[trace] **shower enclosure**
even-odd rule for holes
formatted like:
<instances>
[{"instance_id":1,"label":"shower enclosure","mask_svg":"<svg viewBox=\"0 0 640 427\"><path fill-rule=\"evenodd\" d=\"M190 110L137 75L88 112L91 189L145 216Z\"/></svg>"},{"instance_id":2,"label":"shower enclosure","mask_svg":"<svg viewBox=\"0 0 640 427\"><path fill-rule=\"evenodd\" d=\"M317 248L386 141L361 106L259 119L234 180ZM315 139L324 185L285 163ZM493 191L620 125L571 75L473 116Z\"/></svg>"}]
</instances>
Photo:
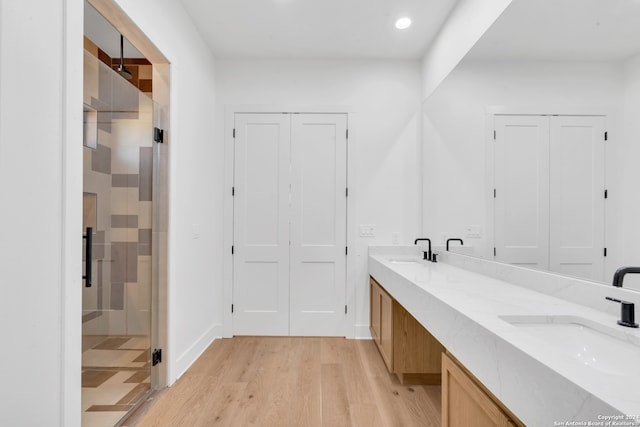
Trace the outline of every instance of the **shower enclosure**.
<instances>
[{"instance_id":1,"label":"shower enclosure","mask_svg":"<svg viewBox=\"0 0 640 427\"><path fill-rule=\"evenodd\" d=\"M84 51L84 120L83 247L82 380L82 421L85 426L113 426L135 406L152 388L152 281L155 265L152 240L154 229L154 193L157 189L159 149L154 139L154 104L150 98L91 53Z\"/></svg>"}]
</instances>

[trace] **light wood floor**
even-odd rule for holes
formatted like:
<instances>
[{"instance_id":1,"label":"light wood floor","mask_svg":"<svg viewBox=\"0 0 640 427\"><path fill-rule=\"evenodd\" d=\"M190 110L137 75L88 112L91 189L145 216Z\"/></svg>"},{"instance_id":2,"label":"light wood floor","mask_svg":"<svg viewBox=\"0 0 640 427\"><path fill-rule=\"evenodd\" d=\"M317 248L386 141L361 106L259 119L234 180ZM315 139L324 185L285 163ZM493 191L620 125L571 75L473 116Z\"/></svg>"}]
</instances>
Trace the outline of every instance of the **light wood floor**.
<instances>
[{"instance_id":1,"label":"light wood floor","mask_svg":"<svg viewBox=\"0 0 640 427\"><path fill-rule=\"evenodd\" d=\"M208 426L212 425L243 426L440 426L440 386L403 386L386 369L372 340L349 340L340 338L236 337L232 339L216 340L186 373L169 389L160 396L157 401L136 424L137 427L162 426Z\"/></svg>"}]
</instances>

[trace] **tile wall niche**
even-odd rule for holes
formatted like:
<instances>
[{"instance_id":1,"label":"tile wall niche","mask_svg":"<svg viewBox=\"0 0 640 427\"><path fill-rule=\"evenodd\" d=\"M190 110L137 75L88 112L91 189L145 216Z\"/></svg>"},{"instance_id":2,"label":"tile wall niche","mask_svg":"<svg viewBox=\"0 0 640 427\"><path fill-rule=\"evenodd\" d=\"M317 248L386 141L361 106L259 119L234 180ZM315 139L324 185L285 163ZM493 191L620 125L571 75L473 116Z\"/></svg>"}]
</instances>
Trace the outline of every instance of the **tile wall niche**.
<instances>
[{"instance_id":1,"label":"tile wall niche","mask_svg":"<svg viewBox=\"0 0 640 427\"><path fill-rule=\"evenodd\" d=\"M116 75L93 55L85 51L84 78L84 103L98 111L98 144L96 150L84 146L84 192L97 194L97 217L93 246L93 287L83 289L83 335L149 335L150 329L152 260L153 184L153 161L152 130L153 106L151 100L136 90L129 90L125 80Z\"/></svg>"}]
</instances>

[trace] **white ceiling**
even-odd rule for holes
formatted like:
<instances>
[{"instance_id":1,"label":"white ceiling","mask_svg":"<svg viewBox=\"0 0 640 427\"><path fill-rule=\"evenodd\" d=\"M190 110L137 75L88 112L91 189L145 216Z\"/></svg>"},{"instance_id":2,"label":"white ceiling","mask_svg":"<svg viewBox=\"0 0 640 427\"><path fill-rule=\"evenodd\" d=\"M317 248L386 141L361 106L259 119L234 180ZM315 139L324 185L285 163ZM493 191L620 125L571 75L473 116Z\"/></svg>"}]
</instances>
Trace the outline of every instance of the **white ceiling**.
<instances>
[{"instance_id":1,"label":"white ceiling","mask_svg":"<svg viewBox=\"0 0 640 427\"><path fill-rule=\"evenodd\" d=\"M418 59L422 57L458 0L180 0L215 55L220 58L290 59ZM514 0L498 20L476 44L467 57L479 59L607 60L626 59L640 52L640 0ZM119 33L85 1L85 35L113 58L119 57ZM413 24L408 30L400 31L394 28L396 18L407 15L412 18ZM143 58L142 54L125 39L125 58Z\"/></svg>"},{"instance_id":2,"label":"white ceiling","mask_svg":"<svg viewBox=\"0 0 640 427\"><path fill-rule=\"evenodd\" d=\"M215 56L219 58L293 59L418 59L422 57L458 0L180 0L189 14ZM400 31L395 28L395 21L402 16L410 16L414 24L409 29Z\"/></svg>"},{"instance_id":3,"label":"white ceiling","mask_svg":"<svg viewBox=\"0 0 640 427\"><path fill-rule=\"evenodd\" d=\"M91 6L85 0L84 13L84 35L88 38L111 57L116 58L120 58L120 33L101 15ZM124 44L124 57L129 58L143 58L143 55L125 39Z\"/></svg>"},{"instance_id":4,"label":"white ceiling","mask_svg":"<svg viewBox=\"0 0 640 427\"><path fill-rule=\"evenodd\" d=\"M505 12L478 42L466 58L485 59L506 59L575 60L619 60L626 59L640 52L640 0L514 0Z\"/></svg>"}]
</instances>

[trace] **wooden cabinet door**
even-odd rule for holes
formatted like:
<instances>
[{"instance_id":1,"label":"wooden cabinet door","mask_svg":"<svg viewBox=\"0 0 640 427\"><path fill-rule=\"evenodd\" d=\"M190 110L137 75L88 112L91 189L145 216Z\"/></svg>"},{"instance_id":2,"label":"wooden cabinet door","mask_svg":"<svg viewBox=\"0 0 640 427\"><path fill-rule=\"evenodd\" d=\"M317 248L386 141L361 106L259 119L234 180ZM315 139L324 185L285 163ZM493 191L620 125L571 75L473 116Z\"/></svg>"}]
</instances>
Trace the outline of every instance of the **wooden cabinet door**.
<instances>
[{"instance_id":1,"label":"wooden cabinet door","mask_svg":"<svg viewBox=\"0 0 640 427\"><path fill-rule=\"evenodd\" d=\"M393 372L393 343L394 339L393 334L393 299L382 289L380 289L380 345L379 347L383 358L390 372Z\"/></svg>"},{"instance_id":2,"label":"wooden cabinet door","mask_svg":"<svg viewBox=\"0 0 640 427\"><path fill-rule=\"evenodd\" d=\"M370 279L370 329L372 337L378 346L380 345L380 288L378 284L372 279Z\"/></svg>"},{"instance_id":3,"label":"wooden cabinet door","mask_svg":"<svg viewBox=\"0 0 640 427\"><path fill-rule=\"evenodd\" d=\"M373 338L389 371L392 372L393 368L393 300L379 284L370 276L370 330Z\"/></svg>"},{"instance_id":4,"label":"wooden cabinet door","mask_svg":"<svg viewBox=\"0 0 640 427\"><path fill-rule=\"evenodd\" d=\"M508 427L514 425L493 400L450 358L446 354L442 354L442 427Z\"/></svg>"}]
</instances>

